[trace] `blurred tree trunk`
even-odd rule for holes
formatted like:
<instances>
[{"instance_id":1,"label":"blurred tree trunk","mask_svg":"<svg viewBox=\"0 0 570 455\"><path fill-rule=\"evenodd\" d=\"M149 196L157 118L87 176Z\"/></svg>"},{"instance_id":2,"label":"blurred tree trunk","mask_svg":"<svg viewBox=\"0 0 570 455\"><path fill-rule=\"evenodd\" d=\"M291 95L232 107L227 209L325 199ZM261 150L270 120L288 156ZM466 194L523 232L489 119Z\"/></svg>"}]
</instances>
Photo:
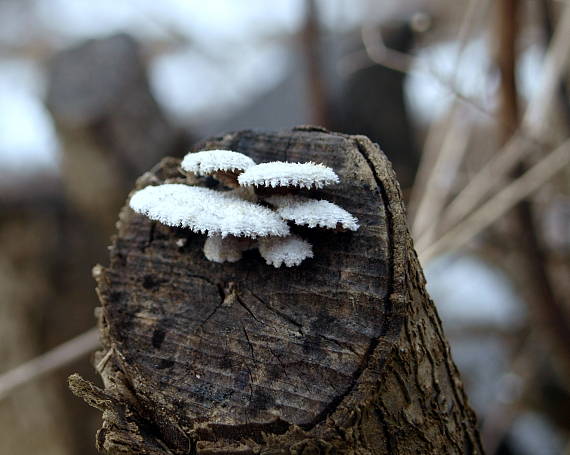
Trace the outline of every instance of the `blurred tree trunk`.
<instances>
[{"instance_id":1,"label":"blurred tree trunk","mask_svg":"<svg viewBox=\"0 0 570 455\"><path fill-rule=\"evenodd\" d=\"M12 188L3 187L0 191L0 372L5 372L34 357L45 349L43 340L45 315L57 304L51 273L58 245L59 215L61 211L61 195L52 181L44 176L35 176L33 182L26 181ZM50 455L72 455L73 435L69 428L61 424L66 415L62 400L64 396L61 383L47 377L41 385L29 384L0 401L0 454L27 455L35 453Z\"/></svg>"},{"instance_id":2,"label":"blurred tree trunk","mask_svg":"<svg viewBox=\"0 0 570 455\"><path fill-rule=\"evenodd\" d=\"M485 247L486 253L504 269L509 271L518 291L528 306L529 312L528 327L519 336L517 343L525 348L512 360L510 369L522 378L521 392L517 399L508 403L495 403L483 418L482 438L485 449L491 453L510 439L508 434L515 419L530 407L545 415L562 428L568 428L568 405L570 397L567 385L567 375L570 370L570 321L564 298L558 283L551 274L553 270L552 251L545 248L543 226L540 219L545 217L545 204L536 204L537 197L520 202L489 235ZM501 0L495 4L494 55L500 77L497 131L500 145L505 145L519 129L521 120L517 82L518 43L524 5L518 0ZM514 180L523 174L529 167L522 161L510 175ZM557 268L564 277L565 266ZM547 152L536 146L536 152ZM521 369L523 358L526 363Z\"/></svg>"},{"instance_id":3,"label":"blurred tree trunk","mask_svg":"<svg viewBox=\"0 0 570 455\"><path fill-rule=\"evenodd\" d=\"M512 229L516 237L519 248L514 249L518 252L522 271L528 284L529 296L528 301L530 306L531 314L538 324L539 329L554 349L561 372L570 373L570 323L563 304L557 298L549 272L548 259L536 223L532 201L527 199L523 201L514 208ZM497 20L498 51L497 62L500 72L500 131L501 143L505 144L517 129L520 121L518 94L516 81L517 41L520 17L520 0L502 0L496 4L498 9ZM516 178L524 173L527 168L526 163L521 163L512 175Z\"/></svg>"},{"instance_id":4,"label":"blurred tree trunk","mask_svg":"<svg viewBox=\"0 0 570 455\"><path fill-rule=\"evenodd\" d=\"M305 68L308 91L310 97L311 119L311 123L325 127L329 127L330 121L330 112L329 91L327 87L327 82L325 77L322 51L321 34L317 2L314 0L306 0L306 14L305 23L301 31L301 42L304 55Z\"/></svg>"},{"instance_id":5,"label":"blurred tree trunk","mask_svg":"<svg viewBox=\"0 0 570 455\"><path fill-rule=\"evenodd\" d=\"M155 223L125 207L120 213L117 236L112 246L110 267L95 270L102 307L98 317L104 349L95 360L105 385L104 391L75 375L69 379L72 391L103 412L104 424L97 436L97 448L111 454L315 454L319 453L390 454L431 453L482 454L474 415L468 403L433 303L426 292L423 274L407 231L399 187L389 163L378 147L363 137L341 135L314 128L301 128L280 133L238 132L207 140L196 148L223 148L245 153L258 162L278 160L323 162L339 173L341 184L314 194L340 204L359 218L362 227L355 233L333 233L304 229L302 235L314 244L315 258L293 269L275 269L263 263L255 251L248 252L238 264L214 264L202 257L203 236ZM166 181L183 182L176 159L166 159L138 181L137 188Z\"/></svg>"},{"instance_id":6,"label":"blurred tree trunk","mask_svg":"<svg viewBox=\"0 0 570 455\"><path fill-rule=\"evenodd\" d=\"M104 253L115 224L115 215L134 180L141 172L166 154L180 155L185 145L185 137L169 123L151 93L144 61L138 43L127 34L119 34L104 39L90 40L59 53L49 63L49 80L46 103L54 119L62 147L61 168L65 205L59 231L60 247L57 255L60 259L52 273L58 304L45 316L46 330L45 342L48 347L54 346L92 327L92 313L97 301L91 285L90 271L95 264L103 260ZM98 424L98 419L75 402L67 402L65 407L69 424L74 426L74 450L78 453L86 453L93 448L88 436ZM86 361L75 367L86 373ZM65 371L57 374L61 383L65 383Z\"/></svg>"},{"instance_id":7,"label":"blurred tree trunk","mask_svg":"<svg viewBox=\"0 0 570 455\"><path fill-rule=\"evenodd\" d=\"M177 155L182 153L187 143L187 138L169 123L152 95L140 49L136 41L128 35L120 34L108 38L88 41L81 45L58 54L50 63L50 80L47 97L47 105L54 118L63 147L62 161L63 179L67 194L73 206L92 223L97 227L102 238L107 239L114 225L114 216L135 178L166 154Z\"/></svg>"},{"instance_id":8,"label":"blurred tree trunk","mask_svg":"<svg viewBox=\"0 0 570 455\"><path fill-rule=\"evenodd\" d=\"M92 314L97 302L90 275L93 265L104 259L105 250L114 227L116 214L136 176L166 154L181 155L185 144L185 138L169 124L151 94L143 61L137 44L125 35L90 41L58 54L50 64L47 104L54 118L62 146L62 181L35 176L0 191L0 303L0 344L1 372L5 371L93 327ZM41 379L41 385L29 385L0 403L0 453L13 455L87 453L94 452L90 437L99 424L100 416L71 398L65 385L68 372L63 371ZM88 376L94 376L88 360L74 362L72 369Z\"/></svg>"},{"instance_id":9,"label":"blurred tree trunk","mask_svg":"<svg viewBox=\"0 0 570 455\"><path fill-rule=\"evenodd\" d=\"M377 63L370 60L367 65L359 68L347 75L343 81L338 98L334 104L334 115L330 122L333 128L344 133L365 135L375 142L381 143L384 151L391 161L404 194L412 187L419 164L420 157L415 140L416 132L413 127L405 97L404 85L407 77L406 73ZM375 32L382 43L377 44L399 52L406 53L413 47L416 37L409 21L394 21L389 24L378 25ZM367 53L360 34L352 39L353 43L346 54Z\"/></svg>"}]
</instances>

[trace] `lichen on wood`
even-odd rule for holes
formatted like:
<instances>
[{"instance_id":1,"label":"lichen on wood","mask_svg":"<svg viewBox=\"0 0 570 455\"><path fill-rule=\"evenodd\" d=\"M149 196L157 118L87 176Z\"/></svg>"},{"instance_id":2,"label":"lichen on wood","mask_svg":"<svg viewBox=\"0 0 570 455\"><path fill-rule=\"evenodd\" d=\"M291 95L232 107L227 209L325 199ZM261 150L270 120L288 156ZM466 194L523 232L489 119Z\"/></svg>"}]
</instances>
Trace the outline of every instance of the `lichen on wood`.
<instances>
[{"instance_id":1,"label":"lichen on wood","mask_svg":"<svg viewBox=\"0 0 570 455\"><path fill-rule=\"evenodd\" d=\"M98 269L97 282L101 305L99 321L104 349L94 359L105 385L101 389L75 376L70 379L72 391L103 412L103 427L97 435L97 448L109 454L311 454L324 453L379 454L439 453L468 454L482 453L474 415L470 409L433 303L425 291L425 282L408 233L399 188L389 163L378 147L363 137L337 134L308 126L277 133L242 131L208 139L195 149L232 149L257 161L315 161L331 167L339 174L341 184L311 193L342 206L359 218L360 230L353 232L315 231L302 226L291 226L313 245L315 259L288 270L268 268L256 250L245 251L241 262L219 264L208 261L202 253L200 236L184 229L166 226L124 208L121 212L109 267ZM136 189L152 184L183 182L178 160L166 159L138 181Z\"/></svg>"}]
</instances>

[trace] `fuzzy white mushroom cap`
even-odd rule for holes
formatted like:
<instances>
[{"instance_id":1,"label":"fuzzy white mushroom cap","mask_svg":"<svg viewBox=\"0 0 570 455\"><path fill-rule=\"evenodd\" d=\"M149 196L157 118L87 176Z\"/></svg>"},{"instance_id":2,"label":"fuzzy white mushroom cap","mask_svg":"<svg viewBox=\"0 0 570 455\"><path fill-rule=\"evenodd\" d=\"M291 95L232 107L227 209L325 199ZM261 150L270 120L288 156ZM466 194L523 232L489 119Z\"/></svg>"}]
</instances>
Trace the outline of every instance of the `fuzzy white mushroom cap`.
<instances>
[{"instance_id":1,"label":"fuzzy white mushroom cap","mask_svg":"<svg viewBox=\"0 0 570 455\"><path fill-rule=\"evenodd\" d=\"M235 171L233 172L243 171L255 165L255 162L247 156L240 153L228 150L211 150L207 151L201 151L194 153L188 153L181 162L181 167L184 171L193 173L197 175L210 175L213 173L221 171Z\"/></svg>"},{"instance_id":2,"label":"fuzzy white mushroom cap","mask_svg":"<svg viewBox=\"0 0 570 455\"><path fill-rule=\"evenodd\" d=\"M342 228L355 231L359 228L358 221L352 214L335 204L325 200L315 200L303 197L287 195L285 196L275 195L264 199L270 204L276 207L276 211L283 219L292 221L299 225L306 225L311 228L319 227L335 229L339 224Z\"/></svg>"},{"instance_id":3,"label":"fuzzy white mushroom cap","mask_svg":"<svg viewBox=\"0 0 570 455\"><path fill-rule=\"evenodd\" d=\"M143 214L154 220L170 226L188 228L196 232L205 233L212 235L218 234L224 237L228 235L255 238L259 236L285 236L289 234L289 227L281 217L270 209L254 203L246 201L231 192L220 192L205 188L190 186L182 184L166 184L158 186L149 186L135 193L130 200L130 206L135 212Z\"/></svg>"},{"instance_id":4,"label":"fuzzy white mushroom cap","mask_svg":"<svg viewBox=\"0 0 570 455\"><path fill-rule=\"evenodd\" d=\"M291 235L286 237L274 237L260 238L258 247L261 255L265 260L268 265L272 265L277 268L284 264L288 267L298 266L304 259L313 257L312 245L308 242L295 235Z\"/></svg>"},{"instance_id":5,"label":"fuzzy white mushroom cap","mask_svg":"<svg viewBox=\"0 0 570 455\"><path fill-rule=\"evenodd\" d=\"M224 237L216 234L209 237L206 240L203 247L203 251L205 256L209 261L221 263L228 262L236 262L240 260L243 252L254 247L255 241L247 238L236 237L231 235Z\"/></svg>"},{"instance_id":6,"label":"fuzzy white mushroom cap","mask_svg":"<svg viewBox=\"0 0 570 455\"><path fill-rule=\"evenodd\" d=\"M330 168L322 164L318 164L310 162L304 163L272 162L260 164L253 166L248 169L238 177L239 184L245 186L286 187L285 186L307 188L322 188L323 186L340 182L337 174Z\"/></svg>"}]
</instances>

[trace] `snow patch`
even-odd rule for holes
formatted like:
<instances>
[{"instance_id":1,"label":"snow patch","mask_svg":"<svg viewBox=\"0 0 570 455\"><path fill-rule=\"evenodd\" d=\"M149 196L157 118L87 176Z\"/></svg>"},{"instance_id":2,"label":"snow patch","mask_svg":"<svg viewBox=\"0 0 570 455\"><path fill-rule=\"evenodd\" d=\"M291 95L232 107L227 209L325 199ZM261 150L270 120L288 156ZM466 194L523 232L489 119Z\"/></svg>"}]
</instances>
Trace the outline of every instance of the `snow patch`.
<instances>
[{"instance_id":1,"label":"snow patch","mask_svg":"<svg viewBox=\"0 0 570 455\"><path fill-rule=\"evenodd\" d=\"M457 328L473 325L500 328L507 330L519 327L524 323L526 314L525 308L508 278L497 268L474 256L449 254L439 257L429 264L426 269L427 288L436 304L444 322L449 327Z\"/></svg>"}]
</instances>

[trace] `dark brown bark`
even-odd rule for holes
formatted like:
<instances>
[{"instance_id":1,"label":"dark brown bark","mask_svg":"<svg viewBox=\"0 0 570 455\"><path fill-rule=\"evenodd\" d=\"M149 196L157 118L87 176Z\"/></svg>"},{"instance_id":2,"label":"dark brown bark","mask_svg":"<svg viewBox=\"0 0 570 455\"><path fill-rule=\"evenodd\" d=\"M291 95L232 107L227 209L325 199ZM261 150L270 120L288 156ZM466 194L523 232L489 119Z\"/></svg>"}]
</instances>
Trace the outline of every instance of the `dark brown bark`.
<instances>
[{"instance_id":1,"label":"dark brown bark","mask_svg":"<svg viewBox=\"0 0 570 455\"><path fill-rule=\"evenodd\" d=\"M311 454L315 453L394 454L426 453L467 454L482 453L474 415L469 406L433 303L425 291L425 282L406 227L400 191L389 163L378 147L362 136L348 136L308 127L277 133L237 132L207 140L197 148L228 148L247 154L259 162L277 160L322 162L336 169L343 183L314 194L340 204L359 218L362 227L354 234L304 230L302 234L314 244L315 257L292 269L275 269L265 264L254 250L236 264L209 263L202 255L203 236L164 226L132 212L127 206L122 210L109 266L95 271L102 308L98 315L104 349L96 358L105 386L104 391L74 375L69 379L72 391L103 411L104 423L97 437L97 448L112 454ZM168 181L183 181L176 159L166 159L139 180L136 188Z\"/></svg>"}]
</instances>

